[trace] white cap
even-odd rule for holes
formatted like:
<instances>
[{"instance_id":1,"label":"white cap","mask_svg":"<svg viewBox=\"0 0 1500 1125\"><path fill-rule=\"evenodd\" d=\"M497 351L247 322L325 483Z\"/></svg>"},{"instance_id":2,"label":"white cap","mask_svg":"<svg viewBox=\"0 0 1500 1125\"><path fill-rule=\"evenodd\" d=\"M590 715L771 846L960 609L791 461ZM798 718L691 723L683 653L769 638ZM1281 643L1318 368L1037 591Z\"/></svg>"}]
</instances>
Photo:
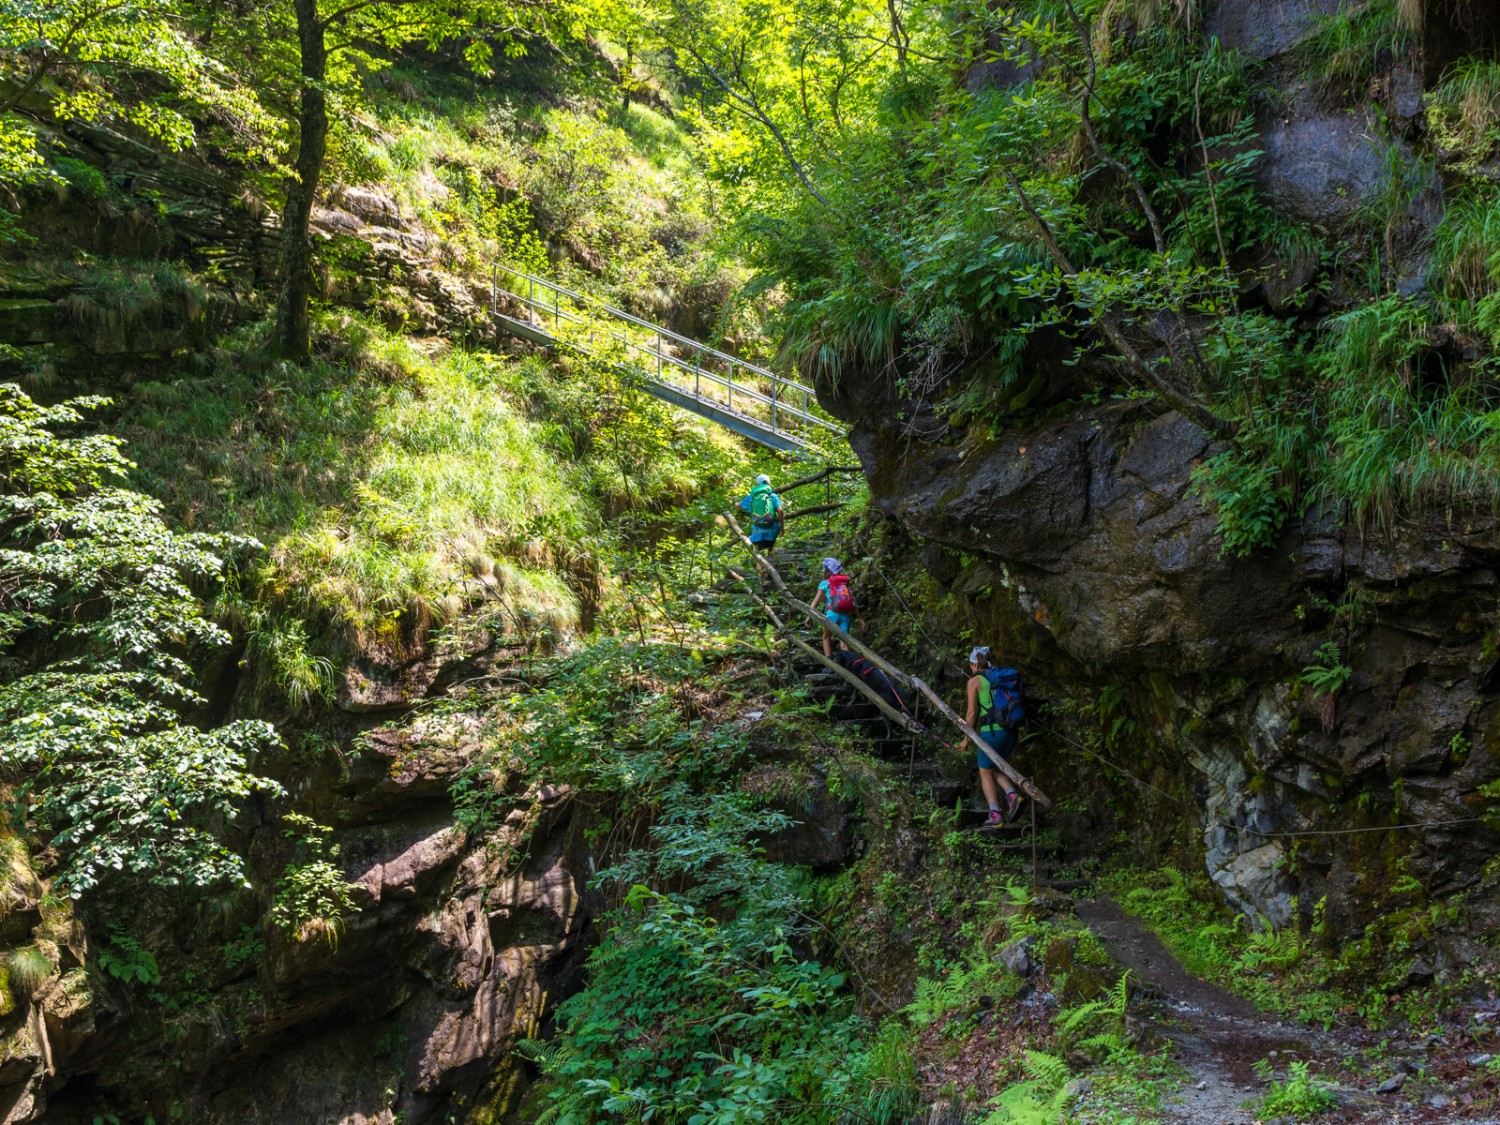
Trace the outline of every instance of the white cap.
<instances>
[{"instance_id":1,"label":"white cap","mask_svg":"<svg viewBox=\"0 0 1500 1125\"><path fill-rule=\"evenodd\" d=\"M757 485L765 484L766 485L770 485L771 481L770 477L765 474L760 474L756 476L754 483Z\"/></svg>"},{"instance_id":2,"label":"white cap","mask_svg":"<svg viewBox=\"0 0 1500 1125\"><path fill-rule=\"evenodd\" d=\"M840 563L837 559L830 557L825 557L822 561L822 566L827 569L837 573L841 572L842 568Z\"/></svg>"},{"instance_id":3,"label":"white cap","mask_svg":"<svg viewBox=\"0 0 1500 1125\"><path fill-rule=\"evenodd\" d=\"M990 654L991 649L987 646L976 646L971 651L969 655L969 663L977 663L980 657L982 656L987 658Z\"/></svg>"}]
</instances>

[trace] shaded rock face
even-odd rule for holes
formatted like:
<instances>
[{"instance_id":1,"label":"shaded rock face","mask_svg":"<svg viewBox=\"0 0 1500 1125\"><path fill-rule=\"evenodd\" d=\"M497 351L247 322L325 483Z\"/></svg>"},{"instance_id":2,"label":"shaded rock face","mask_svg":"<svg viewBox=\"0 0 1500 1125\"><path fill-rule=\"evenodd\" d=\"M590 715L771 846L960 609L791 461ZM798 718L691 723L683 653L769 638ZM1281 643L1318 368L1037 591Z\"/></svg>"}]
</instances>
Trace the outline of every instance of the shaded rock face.
<instances>
[{"instance_id":1,"label":"shaded rock face","mask_svg":"<svg viewBox=\"0 0 1500 1125\"><path fill-rule=\"evenodd\" d=\"M1497 593L1500 530L1492 517L1460 512L1363 533L1317 510L1285 529L1277 545L1245 559L1222 558L1214 518L1192 490L1191 471L1218 449L1206 434L1177 414L1138 404L1091 407L984 442L902 399L887 374L849 372L823 402L853 425L852 440L871 485L875 506L928 546L921 556L941 585L961 594L971 630L1021 663L1041 699L1087 703L1114 686L1135 733L1113 751L1138 779L1124 815L1139 840L1165 840L1184 824L1201 842L1200 856L1231 907L1267 924L1307 923L1319 911L1334 935L1357 931L1390 910L1390 886L1408 873L1433 897L1465 893L1471 928L1500 915L1500 899L1485 863L1499 840L1481 821L1482 785L1500 776ZM1285 96L1261 107L1260 183L1281 214L1331 233L1344 229L1382 178L1385 156L1368 141L1370 121L1307 90L1293 49L1316 19L1337 6L1322 0L1256 0L1209 6L1206 31L1264 61ZM1434 218L1435 182L1389 235L1405 274L1422 276L1416 250ZM1381 80L1381 106L1397 123L1421 89L1421 59L1396 60ZM1046 785L1065 795L1083 784L1077 758L1069 769L1050 759L1029 763ZM1349 677L1331 696L1306 681L1306 669L1326 663L1328 643ZM960 577L937 545L981 560ZM1055 381L1068 378L1039 347L1033 360Z\"/></svg>"},{"instance_id":2,"label":"shaded rock face","mask_svg":"<svg viewBox=\"0 0 1500 1125\"><path fill-rule=\"evenodd\" d=\"M353 910L334 934L287 935L261 917L258 946L244 951L243 928L214 926L148 901L133 914L120 903L110 905L109 918L130 917L129 929L161 953L164 993L191 979L194 997L161 996L77 967L84 954L54 951L61 975L0 1021L5 1057L0 1069L0 1121L86 1123L103 1110L166 1113L212 1125L433 1122L463 1119L482 1110L497 1120L516 1104L529 1081L511 1052L515 1040L538 1032L552 1005L578 987L597 903L586 882L594 867L592 849L569 791L509 782L512 810L501 825L480 838L455 822L448 786L482 741L477 718L452 716L366 733L346 767L319 775L302 762L303 805L334 826L342 875L353 885ZM260 877L273 883L288 859L284 831L269 819L254 831L249 853Z\"/></svg>"},{"instance_id":3,"label":"shaded rock face","mask_svg":"<svg viewBox=\"0 0 1500 1125\"><path fill-rule=\"evenodd\" d=\"M1208 872L1236 909L1275 925L1309 917L1318 900L1333 927L1357 929L1378 910L1398 856L1433 895L1477 888L1497 839L1476 820L1483 801L1476 789L1500 774L1492 733L1500 729L1495 604L1500 538L1493 520L1474 517L1363 538L1315 515L1286 530L1278 546L1244 560L1221 557L1214 519L1191 490L1190 472L1214 446L1187 420L1130 406L1098 408L1053 425L1011 432L997 443L912 446L886 426L894 412L878 393L829 403L855 424L853 442L871 482L875 505L919 537L983 559L959 584L972 618L963 624L1022 664L1039 699L1088 701L1106 686L1119 685L1137 733L1121 754L1137 775L1142 759L1163 770L1190 804L1156 809L1149 791L1135 795L1156 815L1188 820L1201 835ZM1302 676L1332 639L1353 672L1336 696L1318 695ZM1293 864L1290 834L1419 822L1428 826L1395 834L1301 837ZM1050 762L1031 764L1058 794L1075 790L1080 778ZM1339 627L1335 603L1356 623Z\"/></svg>"}]
</instances>

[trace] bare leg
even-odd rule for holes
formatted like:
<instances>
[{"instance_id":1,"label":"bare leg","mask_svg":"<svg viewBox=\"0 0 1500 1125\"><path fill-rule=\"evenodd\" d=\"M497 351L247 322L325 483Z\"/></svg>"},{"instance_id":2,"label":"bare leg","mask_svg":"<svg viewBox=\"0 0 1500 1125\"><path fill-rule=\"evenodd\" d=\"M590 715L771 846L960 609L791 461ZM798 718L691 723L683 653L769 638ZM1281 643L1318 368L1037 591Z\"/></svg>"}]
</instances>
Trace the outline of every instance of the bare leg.
<instances>
[{"instance_id":1,"label":"bare leg","mask_svg":"<svg viewBox=\"0 0 1500 1125\"><path fill-rule=\"evenodd\" d=\"M1007 795L1015 790L1008 778L995 769L979 768L981 789L988 804L995 805L1000 804L1000 793L1002 789Z\"/></svg>"},{"instance_id":2,"label":"bare leg","mask_svg":"<svg viewBox=\"0 0 1500 1125\"><path fill-rule=\"evenodd\" d=\"M823 634L823 648L825 656L831 659L832 651L832 635L829 631L825 630Z\"/></svg>"}]
</instances>

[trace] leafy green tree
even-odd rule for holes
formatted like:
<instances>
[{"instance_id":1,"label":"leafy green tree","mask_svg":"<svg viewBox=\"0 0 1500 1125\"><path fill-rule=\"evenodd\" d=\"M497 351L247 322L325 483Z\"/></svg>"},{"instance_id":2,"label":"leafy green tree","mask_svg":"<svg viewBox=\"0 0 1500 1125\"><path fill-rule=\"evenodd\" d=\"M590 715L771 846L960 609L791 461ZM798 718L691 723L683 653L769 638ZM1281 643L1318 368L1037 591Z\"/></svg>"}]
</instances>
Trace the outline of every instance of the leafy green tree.
<instances>
[{"instance_id":1,"label":"leafy green tree","mask_svg":"<svg viewBox=\"0 0 1500 1125\"><path fill-rule=\"evenodd\" d=\"M240 721L206 730L186 720L184 710L199 703L187 657L196 646L226 644L226 633L206 618L190 584L216 582L223 571L222 552L255 544L237 536L179 535L163 524L156 501L116 485L130 467L116 438L100 435L58 436L108 400L82 397L52 408L36 404L13 384L0 386L0 771L15 800L14 817L48 837L61 855L60 879L77 895L115 873L131 873L163 886L245 882L243 863L222 841L218 832L251 794L279 792L275 783L248 773L249 757L277 742L274 730L262 721Z\"/></svg>"},{"instance_id":2,"label":"leafy green tree","mask_svg":"<svg viewBox=\"0 0 1500 1125\"><path fill-rule=\"evenodd\" d=\"M612 38L629 44L643 41L668 53L696 93L683 108L687 119L697 126L713 167L723 179L780 195L787 174L807 197L826 207L831 204L818 174L842 142L867 122L886 84L910 63L931 59L928 40L940 31L940 16L932 7L895 0L823 0L744 3L740 0L643 0L623 5L614 0L585 3L582 18Z\"/></svg>"},{"instance_id":3,"label":"leafy green tree","mask_svg":"<svg viewBox=\"0 0 1500 1125\"><path fill-rule=\"evenodd\" d=\"M328 152L330 61L342 52L361 53L364 47L379 46L391 50L411 43L423 43L430 49L460 39L465 41L464 59L474 70L485 72L497 41L514 53L522 50L517 36L528 31L545 33L548 0L353 0L339 5L338 0L292 0L298 56L296 123L297 148L286 184L282 218L281 278L273 334L274 348L286 358L304 358L310 353L309 308L314 284L309 222Z\"/></svg>"},{"instance_id":4,"label":"leafy green tree","mask_svg":"<svg viewBox=\"0 0 1500 1125\"><path fill-rule=\"evenodd\" d=\"M16 111L45 90L55 117L95 122L112 119L128 122L174 150L186 148L196 137L191 115L212 109L239 123L237 133L257 155L270 123L251 89L224 72L202 51L189 32L185 18L193 10L181 0L9 0L0 7L0 79L7 91L0 95L0 182L18 182L47 177L43 159L37 150L35 135Z\"/></svg>"}]
</instances>

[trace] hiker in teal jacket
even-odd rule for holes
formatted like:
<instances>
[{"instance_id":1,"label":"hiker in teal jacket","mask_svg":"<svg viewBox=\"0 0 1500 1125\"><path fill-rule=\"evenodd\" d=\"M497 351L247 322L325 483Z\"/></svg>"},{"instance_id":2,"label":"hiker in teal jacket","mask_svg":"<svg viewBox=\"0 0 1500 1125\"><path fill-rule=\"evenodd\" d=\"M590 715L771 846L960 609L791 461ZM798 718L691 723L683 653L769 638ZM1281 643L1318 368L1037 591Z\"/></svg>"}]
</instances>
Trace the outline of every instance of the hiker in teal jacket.
<instances>
[{"instance_id":1,"label":"hiker in teal jacket","mask_svg":"<svg viewBox=\"0 0 1500 1125\"><path fill-rule=\"evenodd\" d=\"M1015 730L999 721L1002 708L996 698L997 688L993 682L996 670L988 647L980 646L973 649L969 656L971 676L967 684L967 700L966 721L1001 758L1008 762L1016 740ZM1011 781L981 749L976 754L981 788L989 807L986 827L1000 826L1013 818L1022 799ZM1019 714L1019 683L1017 679L1017 697L1014 705ZM1001 794L1003 789L1006 810L1001 811Z\"/></svg>"},{"instance_id":2,"label":"hiker in teal jacket","mask_svg":"<svg viewBox=\"0 0 1500 1125\"><path fill-rule=\"evenodd\" d=\"M783 504L781 498L772 491L770 479L766 474L756 476L752 491L740 501L739 507L751 515L750 542L765 551L769 559L774 557L775 543L781 532L783 524Z\"/></svg>"}]
</instances>

